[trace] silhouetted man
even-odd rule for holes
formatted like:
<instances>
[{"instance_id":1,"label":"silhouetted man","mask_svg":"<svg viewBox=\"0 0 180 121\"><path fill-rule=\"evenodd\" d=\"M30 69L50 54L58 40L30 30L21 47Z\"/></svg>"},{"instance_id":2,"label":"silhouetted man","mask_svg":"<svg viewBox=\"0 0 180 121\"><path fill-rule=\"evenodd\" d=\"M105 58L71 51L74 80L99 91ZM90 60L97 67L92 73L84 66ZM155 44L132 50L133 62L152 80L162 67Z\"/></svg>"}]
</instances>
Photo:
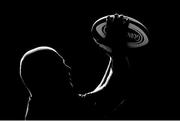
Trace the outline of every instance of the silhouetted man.
<instances>
[{"instance_id":1,"label":"silhouetted man","mask_svg":"<svg viewBox=\"0 0 180 121\"><path fill-rule=\"evenodd\" d=\"M58 54L53 51L48 49L43 49L45 50L40 50L35 52L29 53L24 59L22 63L22 77L25 85L29 91L30 96L32 95L29 102L29 106L26 113L27 113L27 118L25 119L71 119L74 114L76 117L76 114L74 111L73 113L75 100L73 99L73 95L71 82L69 72L70 72L70 68L65 65L63 58L61 58Z\"/></svg>"}]
</instances>

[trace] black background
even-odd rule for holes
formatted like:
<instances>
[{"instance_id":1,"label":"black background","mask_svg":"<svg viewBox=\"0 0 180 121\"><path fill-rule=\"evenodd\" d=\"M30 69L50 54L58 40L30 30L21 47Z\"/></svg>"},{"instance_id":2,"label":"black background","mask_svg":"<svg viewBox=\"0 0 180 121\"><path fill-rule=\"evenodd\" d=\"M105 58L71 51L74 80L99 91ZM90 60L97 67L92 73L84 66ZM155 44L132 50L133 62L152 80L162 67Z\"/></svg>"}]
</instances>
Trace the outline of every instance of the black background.
<instances>
[{"instance_id":1,"label":"black background","mask_svg":"<svg viewBox=\"0 0 180 121\"><path fill-rule=\"evenodd\" d=\"M174 119L179 118L178 111L179 107L179 82L178 71L179 67L178 58L178 34L177 19L175 16L177 12L175 3L137 2L128 1L120 2L115 1L110 3L102 1L97 2L93 1L83 2L74 2L47 3L5 3L2 12L1 23L2 27L1 52L1 88L1 97L0 118L5 119L22 119L20 111L23 103L26 102L18 73L18 68L20 59L25 52L32 48L43 45L47 45L59 50L66 59L68 64L71 65L74 70L75 79L82 80L81 83L86 80L91 83L95 76L98 80L101 71L106 63L96 50L90 33L90 29L93 23L98 19L103 16L116 13L127 15L140 21L148 28L150 35L150 43L146 48L134 50L131 56L134 75L131 86L136 85L133 89L137 89L138 94L130 97L131 101L125 104L124 113L123 112L125 119ZM94 71L95 67L98 71ZM99 70L96 68L98 66Z\"/></svg>"}]
</instances>

